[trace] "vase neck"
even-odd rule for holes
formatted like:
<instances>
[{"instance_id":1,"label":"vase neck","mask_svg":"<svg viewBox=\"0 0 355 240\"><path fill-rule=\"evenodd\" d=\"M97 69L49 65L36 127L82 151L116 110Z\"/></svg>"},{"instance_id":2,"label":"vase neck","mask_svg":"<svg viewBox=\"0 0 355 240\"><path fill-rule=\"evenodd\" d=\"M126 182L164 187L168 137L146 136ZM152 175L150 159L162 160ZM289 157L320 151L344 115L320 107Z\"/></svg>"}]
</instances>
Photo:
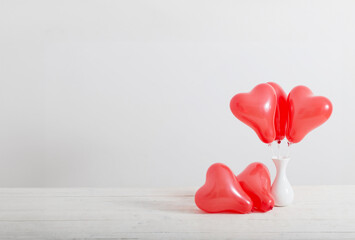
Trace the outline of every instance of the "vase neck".
<instances>
[{"instance_id":1,"label":"vase neck","mask_svg":"<svg viewBox=\"0 0 355 240\"><path fill-rule=\"evenodd\" d=\"M288 158L272 158L273 161L277 169L283 171L281 170L285 170L287 166L290 159Z\"/></svg>"}]
</instances>

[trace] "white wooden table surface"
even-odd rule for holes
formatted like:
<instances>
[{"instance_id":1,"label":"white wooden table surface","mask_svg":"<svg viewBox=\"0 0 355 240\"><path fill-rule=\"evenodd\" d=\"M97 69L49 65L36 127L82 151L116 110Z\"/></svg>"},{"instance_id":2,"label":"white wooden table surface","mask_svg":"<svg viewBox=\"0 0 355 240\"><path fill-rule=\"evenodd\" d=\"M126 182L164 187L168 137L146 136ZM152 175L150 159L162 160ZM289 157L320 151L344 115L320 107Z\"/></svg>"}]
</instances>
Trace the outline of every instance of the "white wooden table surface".
<instances>
[{"instance_id":1,"label":"white wooden table surface","mask_svg":"<svg viewBox=\"0 0 355 240\"><path fill-rule=\"evenodd\" d=\"M275 208L271 211L266 213L255 213L243 215L235 214L206 214L196 208L193 197L195 189L168 190L128 189L0 189L0 239L355 239L355 186L322 186L308 187L295 187L295 200L293 205L281 208Z\"/></svg>"}]
</instances>

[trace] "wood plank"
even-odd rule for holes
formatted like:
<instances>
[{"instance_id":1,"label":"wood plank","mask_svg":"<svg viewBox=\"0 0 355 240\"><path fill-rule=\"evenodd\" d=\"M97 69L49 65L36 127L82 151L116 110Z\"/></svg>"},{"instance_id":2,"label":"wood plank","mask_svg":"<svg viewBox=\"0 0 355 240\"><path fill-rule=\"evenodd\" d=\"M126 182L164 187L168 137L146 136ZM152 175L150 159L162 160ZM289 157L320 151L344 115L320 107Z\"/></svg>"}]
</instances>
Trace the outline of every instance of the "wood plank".
<instances>
[{"instance_id":1,"label":"wood plank","mask_svg":"<svg viewBox=\"0 0 355 240\"><path fill-rule=\"evenodd\" d=\"M20 238L25 239L47 239L51 238L60 239L82 238L86 239L133 238L155 239L159 238L178 239L217 239L222 238L255 239L261 238L266 239L336 239L355 238L355 209L350 207L355 200L355 186L297 186L295 190L295 203L289 207L277 208L267 213L255 213L243 215L235 214L206 214L195 207L193 198L195 189L109 189L0 189L0 239Z\"/></svg>"}]
</instances>

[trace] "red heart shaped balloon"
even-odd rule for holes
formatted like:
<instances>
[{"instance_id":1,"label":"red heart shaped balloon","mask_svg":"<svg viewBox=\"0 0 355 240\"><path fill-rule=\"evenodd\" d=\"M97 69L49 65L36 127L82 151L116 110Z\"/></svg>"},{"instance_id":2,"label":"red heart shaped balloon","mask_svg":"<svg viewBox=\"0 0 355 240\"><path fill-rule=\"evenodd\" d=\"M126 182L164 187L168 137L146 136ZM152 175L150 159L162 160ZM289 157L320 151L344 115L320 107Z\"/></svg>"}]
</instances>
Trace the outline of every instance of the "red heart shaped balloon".
<instances>
[{"instance_id":1,"label":"red heart shaped balloon","mask_svg":"<svg viewBox=\"0 0 355 240\"><path fill-rule=\"evenodd\" d=\"M270 143L275 140L276 134L274 123L274 119L277 103L277 99L275 91L271 85L264 83L256 86L251 92L247 93L241 93L234 96L231 100L230 104L230 108L235 117L253 129L257 134L261 141L265 143Z\"/></svg>"},{"instance_id":2,"label":"red heart shaped balloon","mask_svg":"<svg viewBox=\"0 0 355 240\"><path fill-rule=\"evenodd\" d=\"M288 124L287 129L286 136L289 141L293 143L298 143L311 131L325 122L330 116L332 112L332 105L329 99L322 96L314 96L311 90L304 86L298 86L293 88L289 94L287 101L289 109L288 118Z\"/></svg>"},{"instance_id":3,"label":"red heart shaped balloon","mask_svg":"<svg viewBox=\"0 0 355 240\"><path fill-rule=\"evenodd\" d=\"M274 199L271 193L271 183L269 171L265 165L261 163L256 162L251 164L241 173L237 176L237 180L238 180L241 186L246 193L251 199L253 203L253 209L259 211L264 212L268 211L272 209L274 205Z\"/></svg>"},{"instance_id":4,"label":"red heart shaped balloon","mask_svg":"<svg viewBox=\"0 0 355 240\"><path fill-rule=\"evenodd\" d=\"M232 171L225 165L220 163L216 163L209 167L207 172L206 181L204 185L196 192L195 197L195 202L198 207L202 210L211 213L224 212L249 213L252 208L252 202L248 195L244 192Z\"/></svg>"},{"instance_id":5,"label":"red heart shaped balloon","mask_svg":"<svg viewBox=\"0 0 355 240\"><path fill-rule=\"evenodd\" d=\"M283 89L277 84L273 82L268 82L269 86L270 84L274 89L276 93L277 99L277 105L275 115L274 123L276 134L275 140L280 141L284 139L286 134L286 126L288 114L287 95Z\"/></svg>"}]
</instances>

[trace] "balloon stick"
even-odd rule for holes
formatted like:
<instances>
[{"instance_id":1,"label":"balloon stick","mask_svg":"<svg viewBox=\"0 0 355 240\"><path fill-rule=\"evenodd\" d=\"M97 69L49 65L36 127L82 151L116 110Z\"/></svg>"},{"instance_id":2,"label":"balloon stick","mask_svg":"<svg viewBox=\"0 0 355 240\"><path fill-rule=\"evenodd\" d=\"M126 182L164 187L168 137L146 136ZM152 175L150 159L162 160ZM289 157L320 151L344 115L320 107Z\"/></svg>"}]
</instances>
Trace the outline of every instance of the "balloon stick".
<instances>
[{"instance_id":1,"label":"balloon stick","mask_svg":"<svg viewBox=\"0 0 355 240\"><path fill-rule=\"evenodd\" d=\"M292 144L291 142L287 142L288 147L287 148L287 157L290 157L290 153Z\"/></svg>"},{"instance_id":2,"label":"balloon stick","mask_svg":"<svg viewBox=\"0 0 355 240\"><path fill-rule=\"evenodd\" d=\"M276 156L275 155L272 144L274 143L269 143L268 145L270 148L272 153L272 157Z\"/></svg>"}]
</instances>

